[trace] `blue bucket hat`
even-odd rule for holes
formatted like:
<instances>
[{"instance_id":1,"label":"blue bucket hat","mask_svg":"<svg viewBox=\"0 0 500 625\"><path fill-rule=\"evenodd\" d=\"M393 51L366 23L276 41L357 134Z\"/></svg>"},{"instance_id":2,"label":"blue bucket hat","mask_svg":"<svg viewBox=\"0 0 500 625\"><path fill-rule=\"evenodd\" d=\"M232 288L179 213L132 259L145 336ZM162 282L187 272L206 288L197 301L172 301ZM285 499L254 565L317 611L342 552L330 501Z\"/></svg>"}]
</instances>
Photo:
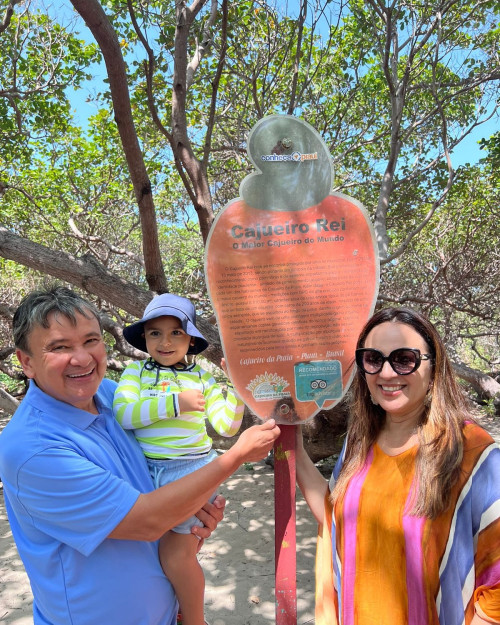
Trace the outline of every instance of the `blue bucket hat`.
<instances>
[{"instance_id":1,"label":"blue bucket hat","mask_svg":"<svg viewBox=\"0 0 500 625\"><path fill-rule=\"evenodd\" d=\"M163 316L172 316L179 319L186 334L194 338L194 345L189 346L188 354L198 354L207 348L209 344L208 342L196 327L196 319L195 308L192 302L185 298L170 293L166 293L153 298L146 308L142 319L135 323L124 328L123 334L127 341L133 346L142 351L147 352L146 342L144 336L144 323L148 320Z\"/></svg>"}]
</instances>

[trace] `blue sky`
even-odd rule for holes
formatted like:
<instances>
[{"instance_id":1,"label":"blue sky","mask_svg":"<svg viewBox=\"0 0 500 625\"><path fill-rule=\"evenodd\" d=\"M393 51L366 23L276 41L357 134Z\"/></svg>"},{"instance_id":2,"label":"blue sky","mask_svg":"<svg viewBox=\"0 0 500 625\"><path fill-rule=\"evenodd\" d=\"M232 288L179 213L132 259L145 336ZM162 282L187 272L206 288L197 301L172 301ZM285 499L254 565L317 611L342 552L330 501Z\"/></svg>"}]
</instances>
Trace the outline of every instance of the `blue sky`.
<instances>
[{"instance_id":1,"label":"blue sky","mask_svg":"<svg viewBox=\"0 0 500 625\"><path fill-rule=\"evenodd\" d=\"M478 142L483 138L488 138L500 129L500 122L497 116L477 128L459 144L452 154L453 165L455 169L459 166L468 163L474 163L484 156L485 152L480 149ZM78 91L70 90L68 94L74 108L75 116L79 123L85 124L87 119L96 112L96 106L91 102L87 101L88 94L94 92L102 90L104 86L102 80L105 76L104 63L101 67L94 67L94 79ZM93 37L82 20L76 17L69 0L62 0L57 8L58 14L63 22L72 21L76 24L76 30L88 41L92 41ZM296 0L292 0L292 6Z\"/></svg>"},{"instance_id":2,"label":"blue sky","mask_svg":"<svg viewBox=\"0 0 500 625\"><path fill-rule=\"evenodd\" d=\"M461 142L453 154L453 164L455 168L460 165L467 163L473 164L486 155L485 151L480 149L478 142L483 138L488 138L492 135L500 130L500 123L498 119L493 118L482 125Z\"/></svg>"},{"instance_id":3,"label":"blue sky","mask_svg":"<svg viewBox=\"0 0 500 625\"><path fill-rule=\"evenodd\" d=\"M452 154L453 165L455 169L459 166L468 163L472 164L476 162L481 158L485 156L484 150L480 150L478 142L483 138L488 138L496 132L500 131L500 123L498 118L493 118L477 128L467 137L462 141ZM85 124L87 119L97 111L95 104L87 101L88 93L102 89L103 86L102 79L105 74L103 68L96 68L96 74L95 79L84 88L77 91L71 90L68 92L74 111L75 117L80 124Z\"/></svg>"}]
</instances>

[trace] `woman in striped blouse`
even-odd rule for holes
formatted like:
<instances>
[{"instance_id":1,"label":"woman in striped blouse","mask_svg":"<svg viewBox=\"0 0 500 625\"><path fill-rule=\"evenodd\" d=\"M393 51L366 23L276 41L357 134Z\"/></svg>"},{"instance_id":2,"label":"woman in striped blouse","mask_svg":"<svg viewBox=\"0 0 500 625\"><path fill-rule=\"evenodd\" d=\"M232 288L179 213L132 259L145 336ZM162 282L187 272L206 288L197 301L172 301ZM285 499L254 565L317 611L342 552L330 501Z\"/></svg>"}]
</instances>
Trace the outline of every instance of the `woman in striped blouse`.
<instances>
[{"instance_id":1,"label":"woman in striped blouse","mask_svg":"<svg viewBox=\"0 0 500 625\"><path fill-rule=\"evenodd\" d=\"M316 570L316 625L476 625L500 622L500 450L489 434L475 423L455 379L441 339L432 324L420 314L407 308L386 308L373 315L358 338L352 410L346 442L328 485L306 454L300 435L297 453L297 481L320 526Z\"/></svg>"}]
</instances>

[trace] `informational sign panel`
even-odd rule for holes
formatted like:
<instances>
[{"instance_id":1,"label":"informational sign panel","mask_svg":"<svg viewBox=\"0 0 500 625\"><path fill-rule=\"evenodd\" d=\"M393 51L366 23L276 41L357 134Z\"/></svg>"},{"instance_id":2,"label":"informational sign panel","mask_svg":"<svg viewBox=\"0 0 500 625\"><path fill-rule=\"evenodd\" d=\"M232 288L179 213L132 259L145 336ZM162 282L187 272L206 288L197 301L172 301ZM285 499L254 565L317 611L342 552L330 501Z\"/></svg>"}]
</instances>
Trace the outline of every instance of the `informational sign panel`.
<instances>
[{"instance_id":1,"label":"informational sign panel","mask_svg":"<svg viewBox=\"0 0 500 625\"><path fill-rule=\"evenodd\" d=\"M330 156L321 136L308 124L291 116L269 116L260 121L251 132L248 141L248 152L257 172L246 177L240 186L241 197L231 202L219 213L208 238L205 265L208 290L214 307L230 377L242 400L263 420L273 417L282 425L304 422L322 409L331 408L341 400L353 377L354 350L359 331L373 311L378 290L379 266L374 232L366 212L360 202L339 193L331 193L332 171Z\"/></svg>"}]
</instances>

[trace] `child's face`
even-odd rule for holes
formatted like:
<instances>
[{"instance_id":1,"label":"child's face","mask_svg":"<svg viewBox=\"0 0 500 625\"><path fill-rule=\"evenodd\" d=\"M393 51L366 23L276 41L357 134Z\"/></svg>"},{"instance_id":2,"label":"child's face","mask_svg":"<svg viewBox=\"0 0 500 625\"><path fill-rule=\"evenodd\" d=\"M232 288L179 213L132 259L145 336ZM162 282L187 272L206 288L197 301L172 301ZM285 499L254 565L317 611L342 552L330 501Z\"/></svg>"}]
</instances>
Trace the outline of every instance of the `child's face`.
<instances>
[{"instance_id":1,"label":"child's face","mask_svg":"<svg viewBox=\"0 0 500 625\"><path fill-rule=\"evenodd\" d=\"M172 366L178 363L185 363L185 357L193 339L190 335L186 334L179 319L172 316L162 316L146 321L144 325L144 335L148 352L150 356L160 364L164 366Z\"/></svg>"}]
</instances>

